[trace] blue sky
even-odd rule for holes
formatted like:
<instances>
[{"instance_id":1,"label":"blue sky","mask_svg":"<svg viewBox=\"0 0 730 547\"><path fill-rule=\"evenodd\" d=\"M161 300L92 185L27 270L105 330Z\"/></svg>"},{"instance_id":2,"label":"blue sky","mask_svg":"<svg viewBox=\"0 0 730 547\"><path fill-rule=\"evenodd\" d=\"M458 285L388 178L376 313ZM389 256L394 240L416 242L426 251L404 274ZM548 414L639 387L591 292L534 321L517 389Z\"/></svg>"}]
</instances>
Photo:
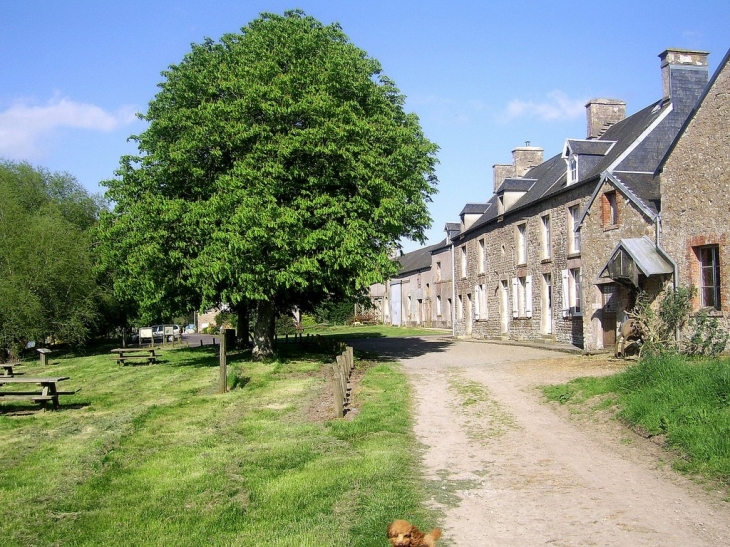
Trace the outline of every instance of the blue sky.
<instances>
[{"instance_id":1,"label":"blue sky","mask_svg":"<svg viewBox=\"0 0 730 547\"><path fill-rule=\"evenodd\" d=\"M585 138L584 104L589 98L604 97L625 100L630 114L662 97L658 54L669 47L710 51L711 74L730 46L730 4L727 0L665 1L636 0L592 1L401 1L125 0L8 0L0 4L0 158L27 161L54 171L70 172L91 192L104 192L98 182L112 177L122 155L136 152L126 138L145 129L134 113L143 111L156 92L161 70L180 61L193 43L237 31L263 11L279 13L298 7L324 23L339 22L353 43L381 62L385 72L407 97L406 108L419 116L426 135L439 145L439 191L430 207L434 225L427 233L431 244L442 239L444 223L456 220L465 202L485 202L493 192L492 164L511 162L511 149L527 142L544 148L546 158L559 152L565 138ZM404 241L405 251L419 245Z\"/></svg>"}]
</instances>

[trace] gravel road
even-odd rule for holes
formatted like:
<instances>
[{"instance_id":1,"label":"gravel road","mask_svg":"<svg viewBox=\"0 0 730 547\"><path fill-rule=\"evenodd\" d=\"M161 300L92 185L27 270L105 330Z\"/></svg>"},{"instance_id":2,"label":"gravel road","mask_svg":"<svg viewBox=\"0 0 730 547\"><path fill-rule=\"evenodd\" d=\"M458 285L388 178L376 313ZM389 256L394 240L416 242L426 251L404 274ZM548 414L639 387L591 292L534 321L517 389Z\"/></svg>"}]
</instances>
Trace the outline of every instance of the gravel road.
<instances>
[{"instance_id":1,"label":"gravel road","mask_svg":"<svg viewBox=\"0 0 730 547\"><path fill-rule=\"evenodd\" d=\"M730 503L721 500L729 495L680 476L671 469L668 455L655 444L622 427L617 421L590 414L572 414L568 409L545 401L536 386L564 382L576 376L606 374L620 370L624 364L604 358L579 356L525 347L427 337L420 339L370 339L353 341L353 346L398 359L403 364L415 395L416 435L425 447L423 461L432 506L442 511L445 517L440 524L444 530L443 546L573 546L682 547L730 545Z\"/></svg>"}]
</instances>

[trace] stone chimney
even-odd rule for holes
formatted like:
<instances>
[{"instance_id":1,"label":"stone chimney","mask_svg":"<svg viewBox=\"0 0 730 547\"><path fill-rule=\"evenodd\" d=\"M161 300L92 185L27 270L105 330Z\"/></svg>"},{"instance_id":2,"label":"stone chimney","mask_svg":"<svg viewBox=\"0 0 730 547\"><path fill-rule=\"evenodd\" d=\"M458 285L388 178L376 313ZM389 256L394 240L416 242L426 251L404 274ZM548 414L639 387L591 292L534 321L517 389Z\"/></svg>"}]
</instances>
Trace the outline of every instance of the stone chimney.
<instances>
[{"instance_id":1,"label":"stone chimney","mask_svg":"<svg viewBox=\"0 0 730 547\"><path fill-rule=\"evenodd\" d=\"M514 174L515 177L523 177L527 171L543 162L543 149L539 147L531 147L529 141L527 141L524 147L517 147L512 152L513 156Z\"/></svg>"},{"instance_id":2,"label":"stone chimney","mask_svg":"<svg viewBox=\"0 0 730 547\"><path fill-rule=\"evenodd\" d=\"M674 101L690 87L690 91L694 96L697 86L703 89L709 80L708 52L700 51L676 49L668 49L660 54L663 91L663 97L670 97Z\"/></svg>"},{"instance_id":3,"label":"stone chimney","mask_svg":"<svg viewBox=\"0 0 730 547\"><path fill-rule=\"evenodd\" d=\"M586 109L587 129L587 139L596 139L601 137L609 127L625 119L626 113L626 102L615 99L596 98L598 99L592 99L585 105Z\"/></svg>"},{"instance_id":4,"label":"stone chimney","mask_svg":"<svg viewBox=\"0 0 730 547\"><path fill-rule=\"evenodd\" d=\"M514 165L510 164L496 164L491 167L493 167L494 189L494 193L496 194L499 188L506 178L510 178L514 176Z\"/></svg>"}]
</instances>

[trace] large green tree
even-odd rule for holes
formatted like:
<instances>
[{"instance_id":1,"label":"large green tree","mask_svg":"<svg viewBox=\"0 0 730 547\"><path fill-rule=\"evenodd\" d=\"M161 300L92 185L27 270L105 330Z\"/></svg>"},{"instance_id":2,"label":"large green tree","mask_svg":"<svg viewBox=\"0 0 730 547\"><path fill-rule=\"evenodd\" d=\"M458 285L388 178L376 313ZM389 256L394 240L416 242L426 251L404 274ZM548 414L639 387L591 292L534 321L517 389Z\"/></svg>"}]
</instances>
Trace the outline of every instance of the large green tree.
<instances>
[{"instance_id":1,"label":"large green tree","mask_svg":"<svg viewBox=\"0 0 730 547\"><path fill-rule=\"evenodd\" d=\"M30 340L40 341L49 336L69 342L80 343L87 337L97 318L97 298L99 294L93 271L90 230L98 220L101 201L87 193L72 176L64 173L52 173L25 163L0 162L0 352L15 354Z\"/></svg>"},{"instance_id":2,"label":"large green tree","mask_svg":"<svg viewBox=\"0 0 730 547\"><path fill-rule=\"evenodd\" d=\"M224 302L233 305L242 317L250 305L256 312L254 356L270 356L275 310L298 305L307 309L323 299L355 295L394 271L389 256L401 238L421 240L431 220L426 206L435 190L436 146L423 135L416 115L404 113L404 99L392 81L382 75L380 64L352 44L337 24L326 26L297 10L280 15L264 14L236 33L195 45L179 64L169 67L143 119L149 122L148 129L134 138L141 154L122 158L118 178L105 183L116 208L102 220L103 257L116 268L116 290L122 295L136 298L150 315L183 312L188 306L205 307Z\"/></svg>"}]
</instances>

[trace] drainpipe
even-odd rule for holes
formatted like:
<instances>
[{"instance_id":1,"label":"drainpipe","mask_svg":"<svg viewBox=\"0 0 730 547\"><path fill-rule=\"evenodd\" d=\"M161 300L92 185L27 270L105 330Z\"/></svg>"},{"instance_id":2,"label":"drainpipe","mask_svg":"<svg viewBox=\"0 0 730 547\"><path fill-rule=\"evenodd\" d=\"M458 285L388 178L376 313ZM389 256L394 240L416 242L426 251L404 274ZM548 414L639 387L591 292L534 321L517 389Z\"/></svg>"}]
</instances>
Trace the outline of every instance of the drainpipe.
<instances>
[{"instance_id":1,"label":"drainpipe","mask_svg":"<svg viewBox=\"0 0 730 547\"><path fill-rule=\"evenodd\" d=\"M678 265L674 259L665 251L661 245L661 238L662 226L661 228L662 218L661 213L658 213L655 218L655 238L656 244L655 244L657 252L669 262L673 268L673 288L676 292L678 285ZM675 330L675 339L678 344L678 348L681 352L681 331L678 326Z\"/></svg>"},{"instance_id":2,"label":"drainpipe","mask_svg":"<svg viewBox=\"0 0 730 547\"><path fill-rule=\"evenodd\" d=\"M451 259L452 287L452 303L451 307L452 323L452 337L456 337L456 303L455 280L455 249L454 244L452 239L451 242Z\"/></svg>"}]
</instances>

